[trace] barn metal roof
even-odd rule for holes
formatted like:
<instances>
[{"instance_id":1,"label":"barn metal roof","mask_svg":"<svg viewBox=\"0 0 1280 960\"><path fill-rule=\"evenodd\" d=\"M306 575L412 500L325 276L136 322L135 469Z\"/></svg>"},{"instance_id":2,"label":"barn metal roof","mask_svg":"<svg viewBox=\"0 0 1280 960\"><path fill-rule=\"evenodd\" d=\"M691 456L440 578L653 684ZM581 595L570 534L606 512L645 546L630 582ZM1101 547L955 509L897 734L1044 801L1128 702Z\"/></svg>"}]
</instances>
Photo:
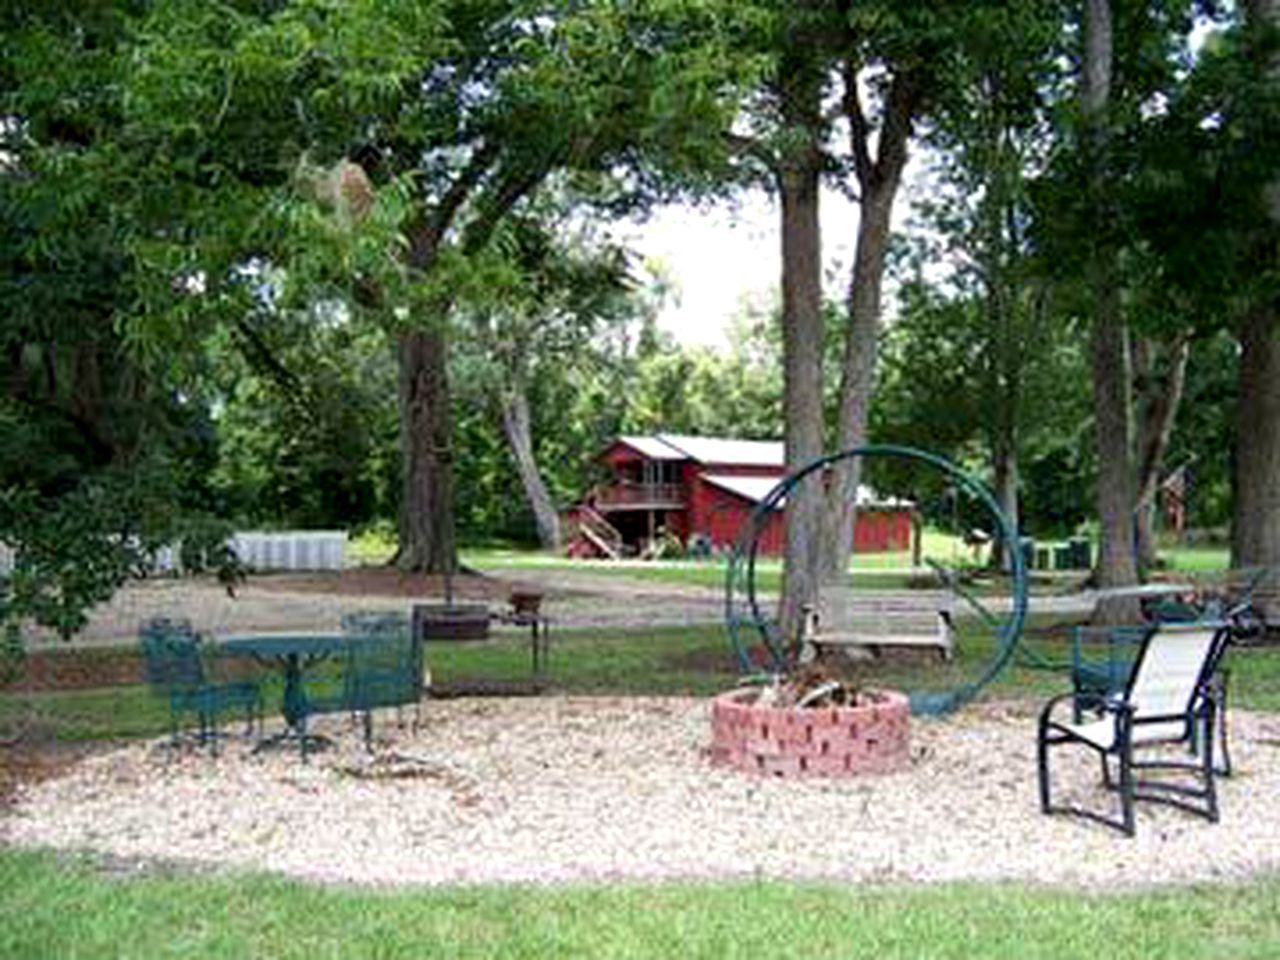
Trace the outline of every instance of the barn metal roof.
<instances>
[{"instance_id":1,"label":"barn metal roof","mask_svg":"<svg viewBox=\"0 0 1280 960\"><path fill-rule=\"evenodd\" d=\"M702 479L714 485L754 503L760 503L778 483L781 478L775 477L751 477L711 474L703 474ZM862 507L892 508L897 507L909 507L913 505L911 501L897 498L881 498L867 485L859 485L856 498L856 505ZM785 497L779 501L778 507L785 507Z\"/></svg>"},{"instance_id":2,"label":"barn metal roof","mask_svg":"<svg viewBox=\"0 0 1280 960\"><path fill-rule=\"evenodd\" d=\"M784 465L784 447L781 441L759 441L662 433L653 435L623 435L617 439L651 460L668 461L690 460L698 463L728 466L773 467L781 469Z\"/></svg>"},{"instance_id":3,"label":"barn metal roof","mask_svg":"<svg viewBox=\"0 0 1280 960\"><path fill-rule=\"evenodd\" d=\"M782 441L759 441L712 437L702 437L665 433L657 435L655 439L681 452L685 458L705 464L769 467L783 468L784 464L784 447Z\"/></svg>"},{"instance_id":4,"label":"barn metal roof","mask_svg":"<svg viewBox=\"0 0 1280 960\"><path fill-rule=\"evenodd\" d=\"M675 461L690 459L687 454L665 442L660 435L650 436L622 435L617 440L636 450L650 460Z\"/></svg>"},{"instance_id":5,"label":"barn metal roof","mask_svg":"<svg viewBox=\"0 0 1280 960\"><path fill-rule=\"evenodd\" d=\"M781 477L759 477L704 474L701 479L756 504L763 501L771 490L779 483ZM779 505L785 505L785 497Z\"/></svg>"}]
</instances>

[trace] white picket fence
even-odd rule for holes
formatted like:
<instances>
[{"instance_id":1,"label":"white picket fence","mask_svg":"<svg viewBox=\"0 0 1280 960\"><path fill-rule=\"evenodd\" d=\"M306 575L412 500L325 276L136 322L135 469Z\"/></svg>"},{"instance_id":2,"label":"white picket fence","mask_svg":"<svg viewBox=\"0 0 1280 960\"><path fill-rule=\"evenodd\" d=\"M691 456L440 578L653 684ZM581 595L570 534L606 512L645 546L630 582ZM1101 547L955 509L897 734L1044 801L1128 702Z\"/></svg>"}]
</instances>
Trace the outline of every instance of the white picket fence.
<instances>
[{"instance_id":1,"label":"white picket fence","mask_svg":"<svg viewBox=\"0 0 1280 960\"><path fill-rule=\"evenodd\" d=\"M233 533L230 545L242 563L255 571L296 571L341 570L345 565L346 530L329 531L254 531ZM151 568L158 573L170 573L180 569L179 551L173 547L163 547L156 552ZM0 543L0 576L7 575L13 570L14 550Z\"/></svg>"}]
</instances>

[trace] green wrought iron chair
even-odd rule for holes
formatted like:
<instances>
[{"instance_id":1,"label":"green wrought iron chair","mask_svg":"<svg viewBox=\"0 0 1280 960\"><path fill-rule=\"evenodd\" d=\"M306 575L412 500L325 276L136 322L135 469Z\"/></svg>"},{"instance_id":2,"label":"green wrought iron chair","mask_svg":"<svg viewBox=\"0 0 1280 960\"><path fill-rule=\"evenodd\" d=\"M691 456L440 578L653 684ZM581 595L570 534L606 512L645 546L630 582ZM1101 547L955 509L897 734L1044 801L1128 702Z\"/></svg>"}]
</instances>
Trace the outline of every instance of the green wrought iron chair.
<instances>
[{"instance_id":1,"label":"green wrought iron chair","mask_svg":"<svg viewBox=\"0 0 1280 960\"><path fill-rule=\"evenodd\" d=\"M344 691L348 706L362 717L365 748L372 753L373 710L384 707L401 707L409 703L418 704L422 693L422 673L408 629L399 632L387 631L352 638L348 652Z\"/></svg>"},{"instance_id":2,"label":"green wrought iron chair","mask_svg":"<svg viewBox=\"0 0 1280 960\"><path fill-rule=\"evenodd\" d=\"M142 623L139 632L146 681L155 693L168 701L170 716L170 744L180 744L180 719L185 714L193 714L197 721L196 744L209 744L216 757L219 737L218 718L227 710L244 710L247 722L247 734L252 735L255 724L262 730L262 697L258 685L251 681L213 681L207 677L199 637L187 619L155 618Z\"/></svg>"},{"instance_id":3,"label":"green wrought iron chair","mask_svg":"<svg viewBox=\"0 0 1280 960\"><path fill-rule=\"evenodd\" d=\"M330 713L349 713L362 723L365 746L372 753L373 711L379 708L412 704L417 708L424 693L424 669L420 638L412 637L408 617L398 612L362 611L344 615L341 619L342 630L349 640L341 661L339 679L327 686L314 686L306 693L306 716ZM304 761L308 752L304 718L304 735L300 738Z\"/></svg>"},{"instance_id":4,"label":"green wrought iron chair","mask_svg":"<svg viewBox=\"0 0 1280 960\"><path fill-rule=\"evenodd\" d=\"M422 634L412 630L410 618L404 613L399 611L358 611L342 615L341 626L344 633L353 636L408 636L411 659L410 667L415 684L411 697L403 703L413 703L415 708L415 723L420 717L420 704L428 686L430 674L425 661Z\"/></svg>"},{"instance_id":5,"label":"green wrought iron chair","mask_svg":"<svg viewBox=\"0 0 1280 960\"><path fill-rule=\"evenodd\" d=\"M1214 766L1215 733L1221 709L1212 679L1219 666L1230 635L1230 627L1212 624L1163 624L1143 636L1122 690L1111 693L1075 690L1051 699L1040 713L1037 744L1039 792L1042 812L1081 815L1133 835L1135 828L1134 801L1149 800L1173 805L1218 820L1216 777L1222 771ZM1054 806L1051 793L1050 748L1067 744L1080 744L1100 754L1104 786L1120 794L1119 820L1074 806ZM1147 760L1134 756L1139 747L1184 744L1196 754L1191 761L1162 756ZM1181 771L1193 775L1193 784L1166 779L1140 781L1136 775L1144 770ZM1072 720L1055 717L1059 707L1068 702L1072 705ZM1113 778L1112 762L1118 767Z\"/></svg>"},{"instance_id":6,"label":"green wrought iron chair","mask_svg":"<svg viewBox=\"0 0 1280 960\"><path fill-rule=\"evenodd\" d=\"M309 739L305 734L306 718L327 713L349 713L363 724L363 737L366 749L372 753L373 711L385 707L399 707L419 701L422 689L421 672L416 666L410 637L407 630L400 632L388 629L383 631L349 635L346 649L341 660L340 675L336 687L317 687L307 692L303 732L300 742L305 761Z\"/></svg>"},{"instance_id":7,"label":"green wrought iron chair","mask_svg":"<svg viewBox=\"0 0 1280 960\"><path fill-rule=\"evenodd\" d=\"M1108 697L1123 691L1130 677L1137 654L1143 641L1156 627L1152 624L1109 626L1077 626L1072 630L1071 677L1074 692L1082 696L1077 699L1077 709L1084 698L1090 696Z\"/></svg>"}]
</instances>

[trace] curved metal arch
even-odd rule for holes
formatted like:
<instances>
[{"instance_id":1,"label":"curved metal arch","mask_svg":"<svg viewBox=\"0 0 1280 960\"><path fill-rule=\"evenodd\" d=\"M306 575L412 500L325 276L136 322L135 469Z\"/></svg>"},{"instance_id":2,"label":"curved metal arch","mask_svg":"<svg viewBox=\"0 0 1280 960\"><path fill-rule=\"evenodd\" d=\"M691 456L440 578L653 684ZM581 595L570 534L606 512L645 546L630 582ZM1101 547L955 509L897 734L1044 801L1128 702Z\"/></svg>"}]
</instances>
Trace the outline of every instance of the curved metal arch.
<instances>
[{"instance_id":1,"label":"curved metal arch","mask_svg":"<svg viewBox=\"0 0 1280 960\"><path fill-rule=\"evenodd\" d=\"M856 458L894 457L922 462L939 470L983 504L995 520L1004 544L1018 544L1017 530L984 483L941 456L913 447L889 444L871 444L820 457L783 478L756 507L740 533L729 564L726 581L726 620L734 652L743 674L754 672L748 642L743 635L749 621L769 657L771 672L784 672L788 662L778 625L763 614L756 593L756 562L760 536L772 512L802 480L839 462ZM1009 550L1013 583L1013 606L1009 617L998 625L996 650L976 680L947 690L909 691L913 713L935 715L950 712L971 699L997 676L1013 656L1025 622L1027 602L1026 563L1019 549ZM740 589L746 596L746 610L739 611L734 599Z\"/></svg>"}]
</instances>

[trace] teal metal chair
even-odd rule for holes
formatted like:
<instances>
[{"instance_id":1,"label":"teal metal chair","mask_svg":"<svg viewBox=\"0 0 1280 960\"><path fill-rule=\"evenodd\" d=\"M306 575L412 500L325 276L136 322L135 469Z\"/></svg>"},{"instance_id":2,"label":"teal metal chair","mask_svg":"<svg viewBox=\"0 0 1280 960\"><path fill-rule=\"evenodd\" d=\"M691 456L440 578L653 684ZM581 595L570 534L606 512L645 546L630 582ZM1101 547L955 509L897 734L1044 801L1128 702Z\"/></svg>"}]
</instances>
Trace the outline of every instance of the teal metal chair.
<instances>
[{"instance_id":1,"label":"teal metal chair","mask_svg":"<svg viewBox=\"0 0 1280 960\"><path fill-rule=\"evenodd\" d=\"M422 633L412 630L410 617L400 611L357 611L343 615L341 619L342 632L352 636L407 636L410 650L412 674L415 684L411 699L404 701L415 705L415 719L419 718L419 708L429 682L429 674L425 661Z\"/></svg>"},{"instance_id":2,"label":"teal metal chair","mask_svg":"<svg viewBox=\"0 0 1280 960\"><path fill-rule=\"evenodd\" d=\"M414 653L412 640L407 629L400 632L389 631L353 637L348 652L344 691L349 708L362 716L365 749L372 753L373 711L379 708L419 703L422 692L422 672Z\"/></svg>"},{"instance_id":3,"label":"teal metal chair","mask_svg":"<svg viewBox=\"0 0 1280 960\"><path fill-rule=\"evenodd\" d=\"M1158 629L1170 626L1189 627L1196 624L1216 630L1225 627L1226 643L1233 642L1237 633L1236 622L1201 618L1187 619L1174 618L1146 624L1103 627L1079 626L1073 632L1071 670L1076 722L1080 721L1081 705L1090 699L1113 697L1123 692L1131 677L1140 651L1147 638ZM1218 710L1215 723L1217 772L1229 776L1232 770L1227 719L1229 672L1220 660L1208 682ZM1202 749L1198 739L1193 738L1189 744L1194 753Z\"/></svg>"},{"instance_id":4,"label":"teal metal chair","mask_svg":"<svg viewBox=\"0 0 1280 960\"><path fill-rule=\"evenodd\" d=\"M170 743L175 746L181 742L180 721L183 715L190 714L197 719L196 744L209 744L216 757L218 751L219 717L228 710L244 710L247 721L247 734L251 735L256 723L260 731L262 723L262 697L258 685L251 681L216 682L207 677L198 634L185 619L155 618L140 625L139 635L146 681L155 693L168 701L170 715Z\"/></svg>"},{"instance_id":5,"label":"teal metal chair","mask_svg":"<svg viewBox=\"0 0 1280 960\"><path fill-rule=\"evenodd\" d=\"M411 704L417 709L425 690L421 638L412 635L408 618L402 612L362 611L344 615L341 620L342 630L349 642L342 657L338 682L327 687L314 687L306 694L306 716L347 712L362 722L365 749L372 753L373 711L385 707L402 707ZM308 752L304 718L304 735L300 738L304 761Z\"/></svg>"},{"instance_id":6,"label":"teal metal chair","mask_svg":"<svg viewBox=\"0 0 1280 960\"><path fill-rule=\"evenodd\" d=\"M1150 624L1114 626L1077 626L1072 632L1071 680L1074 691L1080 695L1096 695L1104 698L1123 690L1130 676L1139 649L1143 641L1156 627Z\"/></svg>"}]
</instances>

